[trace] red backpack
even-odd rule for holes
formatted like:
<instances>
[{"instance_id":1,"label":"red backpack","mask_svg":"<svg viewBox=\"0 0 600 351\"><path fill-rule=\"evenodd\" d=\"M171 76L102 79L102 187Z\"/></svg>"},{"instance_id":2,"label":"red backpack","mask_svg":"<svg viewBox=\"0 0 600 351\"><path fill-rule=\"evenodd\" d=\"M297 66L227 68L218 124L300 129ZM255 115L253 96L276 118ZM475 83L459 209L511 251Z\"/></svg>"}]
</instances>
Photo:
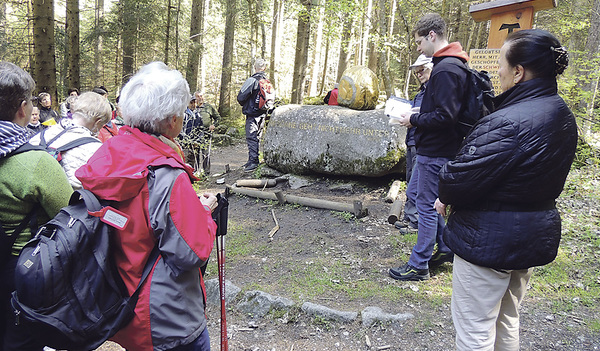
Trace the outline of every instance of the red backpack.
<instances>
[{"instance_id":1,"label":"red backpack","mask_svg":"<svg viewBox=\"0 0 600 351\"><path fill-rule=\"evenodd\" d=\"M258 80L259 85L259 89L257 97L258 109L265 111L272 109L274 106L275 90L273 86L269 80L265 78L261 78L263 79Z\"/></svg>"}]
</instances>

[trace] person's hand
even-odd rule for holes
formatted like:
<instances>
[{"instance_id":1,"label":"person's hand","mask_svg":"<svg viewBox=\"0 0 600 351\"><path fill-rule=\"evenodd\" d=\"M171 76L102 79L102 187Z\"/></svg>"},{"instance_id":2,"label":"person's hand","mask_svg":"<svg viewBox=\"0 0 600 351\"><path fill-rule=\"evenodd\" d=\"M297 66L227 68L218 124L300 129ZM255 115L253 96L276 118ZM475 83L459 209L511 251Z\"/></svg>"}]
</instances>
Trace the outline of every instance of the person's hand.
<instances>
[{"instance_id":1,"label":"person's hand","mask_svg":"<svg viewBox=\"0 0 600 351\"><path fill-rule=\"evenodd\" d=\"M411 128L412 126L410 122L410 118L412 114L412 112L405 112L407 113L402 113L399 120L400 124L406 127L407 128Z\"/></svg>"},{"instance_id":2,"label":"person's hand","mask_svg":"<svg viewBox=\"0 0 600 351\"><path fill-rule=\"evenodd\" d=\"M201 196L199 196L199 198L202 204L207 207L210 208L211 214L214 210L218 205L217 199L215 195L211 193L205 193Z\"/></svg>"},{"instance_id":3,"label":"person's hand","mask_svg":"<svg viewBox=\"0 0 600 351\"><path fill-rule=\"evenodd\" d=\"M210 131L212 132L215 128L215 126L214 125L210 125L209 128Z\"/></svg>"},{"instance_id":4,"label":"person's hand","mask_svg":"<svg viewBox=\"0 0 600 351\"><path fill-rule=\"evenodd\" d=\"M437 212L443 216L446 216L447 212L447 205L443 203L437 198L434 204L434 207Z\"/></svg>"}]
</instances>

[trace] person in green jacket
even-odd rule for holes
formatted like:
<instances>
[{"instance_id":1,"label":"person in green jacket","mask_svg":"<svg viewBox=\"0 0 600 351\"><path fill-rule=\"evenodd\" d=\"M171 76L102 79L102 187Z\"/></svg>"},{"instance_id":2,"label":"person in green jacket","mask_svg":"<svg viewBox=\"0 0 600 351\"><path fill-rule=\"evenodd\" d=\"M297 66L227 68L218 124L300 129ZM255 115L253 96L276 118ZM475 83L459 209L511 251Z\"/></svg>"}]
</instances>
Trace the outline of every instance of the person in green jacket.
<instances>
[{"instance_id":1,"label":"person in green jacket","mask_svg":"<svg viewBox=\"0 0 600 351\"><path fill-rule=\"evenodd\" d=\"M55 216L63 206L67 206L73 191L61 166L50 154L43 150L33 150L25 152L15 153L17 149L27 143L28 139L27 127L37 98L31 96L36 84L29 74L19 67L9 62L0 62L0 221L2 229L0 233L0 310L0 350L41 351L45 345L40 345L22 325L17 323L17 319L10 305L10 296L15 287L14 272L19 252L32 236L31 226L36 228ZM14 234L16 229L30 213L35 213L37 222L26 226L20 233ZM11 246L11 235L18 235Z\"/></svg>"}]
</instances>

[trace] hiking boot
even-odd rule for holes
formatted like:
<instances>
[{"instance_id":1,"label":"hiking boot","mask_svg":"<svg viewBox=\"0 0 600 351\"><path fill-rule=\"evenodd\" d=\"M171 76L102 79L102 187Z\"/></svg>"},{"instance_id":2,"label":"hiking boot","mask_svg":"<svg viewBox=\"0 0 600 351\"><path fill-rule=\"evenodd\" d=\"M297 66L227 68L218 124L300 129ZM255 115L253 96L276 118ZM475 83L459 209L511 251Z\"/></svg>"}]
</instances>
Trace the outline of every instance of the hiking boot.
<instances>
[{"instance_id":1,"label":"hiking boot","mask_svg":"<svg viewBox=\"0 0 600 351\"><path fill-rule=\"evenodd\" d=\"M249 172L253 172L258 166L258 164L256 163L251 163L244 167L244 172L249 173Z\"/></svg>"},{"instance_id":2,"label":"hiking boot","mask_svg":"<svg viewBox=\"0 0 600 351\"><path fill-rule=\"evenodd\" d=\"M404 220L399 220L394 223L395 228L399 229L407 227L410 225L410 221L403 219Z\"/></svg>"},{"instance_id":3,"label":"hiking boot","mask_svg":"<svg viewBox=\"0 0 600 351\"><path fill-rule=\"evenodd\" d=\"M396 268L390 268L388 272L390 276L394 279L404 281L421 281L429 279L429 269L418 269L407 263L403 266Z\"/></svg>"},{"instance_id":4,"label":"hiking boot","mask_svg":"<svg viewBox=\"0 0 600 351\"><path fill-rule=\"evenodd\" d=\"M408 226L400 228L399 229L400 233L404 235L413 234L418 234L418 229L416 228L414 228L410 225L408 225Z\"/></svg>"},{"instance_id":5,"label":"hiking boot","mask_svg":"<svg viewBox=\"0 0 600 351\"><path fill-rule=\"evenodd\" d=\"M453 261L454 254L451 252L442 252L436 251L432 256L428 264L430 269L436 268L443 264L447 262L452 263Z\"/></svg>"}]
</instances>

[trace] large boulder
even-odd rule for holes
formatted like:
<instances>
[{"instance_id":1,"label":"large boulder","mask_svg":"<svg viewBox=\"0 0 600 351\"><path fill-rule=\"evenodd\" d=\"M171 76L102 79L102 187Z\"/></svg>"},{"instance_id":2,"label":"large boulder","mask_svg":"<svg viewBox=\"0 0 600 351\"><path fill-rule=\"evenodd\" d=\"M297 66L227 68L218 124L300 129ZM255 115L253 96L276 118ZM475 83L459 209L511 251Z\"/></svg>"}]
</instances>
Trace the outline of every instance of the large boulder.
<instances>
[{"instance_id":1,"label":"large boulder","mask_svg":"<svg viewBox=\"0 0 600 351\"><path fill-rule=\"evenodd\" d=\"M337 106L284 105L276 108L268 124L264 139L264 158L267 165L285 173L302 174L319 173L337 175L355 175L373 177L394 173L404 173L406 148L404 142L406 131L405 127L389 125L382 109L365 111L359 111Z\"/></svg>"}]
</instances>

